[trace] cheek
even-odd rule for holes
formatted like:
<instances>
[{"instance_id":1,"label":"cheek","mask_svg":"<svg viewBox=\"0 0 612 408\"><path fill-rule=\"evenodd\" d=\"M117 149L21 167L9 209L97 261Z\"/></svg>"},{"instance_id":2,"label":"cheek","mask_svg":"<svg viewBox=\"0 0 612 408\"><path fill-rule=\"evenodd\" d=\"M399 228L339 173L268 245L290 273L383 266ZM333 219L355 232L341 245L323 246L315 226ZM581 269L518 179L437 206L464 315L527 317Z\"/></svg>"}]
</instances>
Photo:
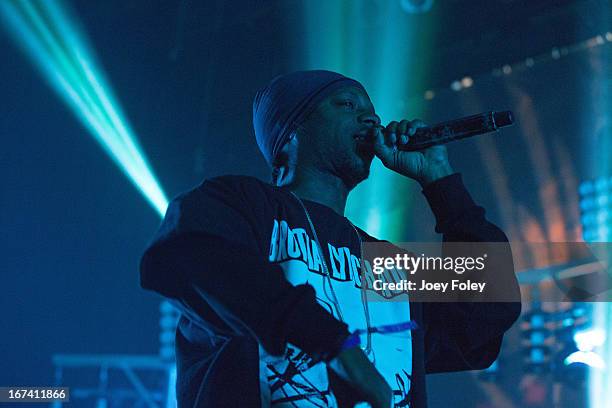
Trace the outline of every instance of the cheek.
<instances>
[{"instance_id":1,"label":"cheek","mask_svg":"<svg viewBox=\"0 0 612 408\"><path fill-rule=\"evenodd\" d=\"M326 118L320 118L316 132L316 136L310 139L308 147L311 153L329 158L334 158L345 157L350 154L354 149L354 141L352 136L356 131L356 127L350 119L344 120L340 120L336 116L335 121L328 117Z\"/></svg>"},{"instance_id":2,"label":"cheek","mask_svg":"<svg viewBox=\"0 0 612 408\"><path fill-rule=\"evenodd\" d=\"M336 142L341 144L346 145L353 142L353 135L356 131L355 126L351 123L342 122L337 124L334 128L334 138Z\"/></svg>"},{"instance_id":3,"label":"cheek","mask_svg":"<svg viewBox=\"0 0 612 408\"><path fill-rule=\"evenodd\" d=\"M339 140L336 139L334 129L319 129L317 135L309 140L306 147L300 152L305 155L315 157L319 159L324 158L328 160L338 155L340 151L346 149L339 145Z\"/></svg>"}]
</instances>

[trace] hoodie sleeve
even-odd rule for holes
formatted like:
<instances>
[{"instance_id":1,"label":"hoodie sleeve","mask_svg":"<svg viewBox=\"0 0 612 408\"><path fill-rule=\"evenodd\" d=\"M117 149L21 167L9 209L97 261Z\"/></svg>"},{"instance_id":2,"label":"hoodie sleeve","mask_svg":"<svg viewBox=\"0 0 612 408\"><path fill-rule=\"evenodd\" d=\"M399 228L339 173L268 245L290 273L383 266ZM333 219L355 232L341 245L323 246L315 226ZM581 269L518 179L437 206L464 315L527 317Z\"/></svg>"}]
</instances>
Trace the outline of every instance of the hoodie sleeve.
<instances>
[{"instance_id":1,"label":"hoodie sleeve","mask_svg":"<svg viewBox=\"0 0 612 408\"><path fill-rule=\"evenodd\" d=\"M495 271L487 271L489 283L502 287L510 293L510 298L517 301L491 302L457 302L423 303L423 320L425 324L425 356L427 373L433 373L486 368L492 364L499 354L503 335L517 319L521 312L520 293L514 270L511 250L506 236L501 230L486 219L484 209L476 205L464 186L460 174L454 174L436 181L426 186L423 191L436 219L436 232L443 234L443 242L478 242L479 251L487 252L487 246L501 257L495 264Z\"/></svg>"},{"instance_id":2,"label":"hoodie sleeve","mask_svg":"<svg viewBox=\"0 0 612 408\"><path fill-rule=\"evenodd\" d=\"M173 200L152 243L146 250L140 261L140 281L142 287L172 299L181 307L183 313L193 321L226 336L253 336L269 354L282 355L287 343L294 344L315 358L328 359L334 356L348 334L347 326L337 320L317 303L314 289L308 285L294 286L287 281L280 267L269 263L264 255L266 247L260 219L266 219L259 210L265 207L265 196L256 185L246 185L231 178L220 178L205 181L200 187Z\"/></svg>"}]
</instances>

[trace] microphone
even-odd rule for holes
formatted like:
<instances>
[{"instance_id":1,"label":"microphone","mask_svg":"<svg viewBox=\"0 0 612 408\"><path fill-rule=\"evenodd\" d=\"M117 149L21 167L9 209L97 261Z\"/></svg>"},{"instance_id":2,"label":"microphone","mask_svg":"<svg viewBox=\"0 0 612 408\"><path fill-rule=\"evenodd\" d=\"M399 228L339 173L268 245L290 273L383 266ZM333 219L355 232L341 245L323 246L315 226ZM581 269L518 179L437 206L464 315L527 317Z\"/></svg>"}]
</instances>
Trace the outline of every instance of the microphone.
<instances>
[{"instance_id":1,"label":"microphone","mask_svg":"<svg viewBox=\"0 0 612 408\"><path fill-rule=\"evenodd\" d=\"M427 148L436 145L444 144L469 137L496 131L500 128L512 125L514 121L513 115L511 111L496 112L492 111L449 121L440 123L430 127L419 128L413 136L409 137L408 143L397 146L398 150L407 151L415 151Z\"/></svg>"}]
</instances>

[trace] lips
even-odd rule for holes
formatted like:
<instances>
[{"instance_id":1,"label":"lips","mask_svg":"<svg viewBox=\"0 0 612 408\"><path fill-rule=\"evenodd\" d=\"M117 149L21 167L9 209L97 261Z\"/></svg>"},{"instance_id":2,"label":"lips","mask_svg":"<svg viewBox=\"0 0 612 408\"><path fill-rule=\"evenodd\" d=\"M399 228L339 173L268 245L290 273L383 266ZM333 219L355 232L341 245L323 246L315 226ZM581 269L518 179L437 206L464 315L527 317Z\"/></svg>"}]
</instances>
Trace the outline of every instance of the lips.
<instances>
[{"instance_id":1,"label":"lips","mask_svg":"<svg viewBox=\"0 0 612 408\"><path fill-rule=\"evenodd\" d=\"M366 128L353 135L354 140L361 143L370 142L372 142L371 128Z\"/></svg>"},{"instance_id":2,"label":"lips","mask_svg":"<svg viewBox=\"0 0 612 408\"><path fill-rule=\"evenodd\" d=\"M358 155L364 160L368 161L372 160L374 154L374 139L370 129L368 128L353 135L353 138L355 142L355 150Z\"/></svg>"}]
</instances>

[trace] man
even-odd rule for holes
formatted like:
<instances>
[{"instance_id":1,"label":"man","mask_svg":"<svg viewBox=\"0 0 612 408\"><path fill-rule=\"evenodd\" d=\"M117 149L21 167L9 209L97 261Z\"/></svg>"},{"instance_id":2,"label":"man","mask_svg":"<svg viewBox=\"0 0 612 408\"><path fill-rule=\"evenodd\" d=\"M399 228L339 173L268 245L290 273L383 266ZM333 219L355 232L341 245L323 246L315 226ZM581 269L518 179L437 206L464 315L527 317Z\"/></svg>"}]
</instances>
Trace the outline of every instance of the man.
<instances>
[{"instance_id":1,"label":"man","mask_svg":"<svg viewBox=\"0 0 612 408\"><path fill-rule=\"evenodd\" d=\"M253 122L258 145L272 169L272 184L242 176L227 176L211 179L173 200L155 240L141 259L141 285L174 300L183 313L176 335L178 377L176 394L180 407L314 407L351 406L363 400L375 407L426 407L425 373L485 368L496 359L503 334L517 318L521 304L496 304L412 303L405 292L400 302L366 302L361 274L362 243L378 241L343 217L348 193L368 176L371 163L376 155L387 168L419 182L437 220L436 230L448 241L507 242L504 233L484 219L484 209L476 206L449 164L444 146L435 146L420 152L399 152L396 145L406 143L422 123L417 121L392 122L383 129L364 87L359 82L329 71L301 71L277 77L254 98ZM417 328L405 324L416 321ZM510 266L514 288L516 281Z\"/></svg>"}]
</instances>

